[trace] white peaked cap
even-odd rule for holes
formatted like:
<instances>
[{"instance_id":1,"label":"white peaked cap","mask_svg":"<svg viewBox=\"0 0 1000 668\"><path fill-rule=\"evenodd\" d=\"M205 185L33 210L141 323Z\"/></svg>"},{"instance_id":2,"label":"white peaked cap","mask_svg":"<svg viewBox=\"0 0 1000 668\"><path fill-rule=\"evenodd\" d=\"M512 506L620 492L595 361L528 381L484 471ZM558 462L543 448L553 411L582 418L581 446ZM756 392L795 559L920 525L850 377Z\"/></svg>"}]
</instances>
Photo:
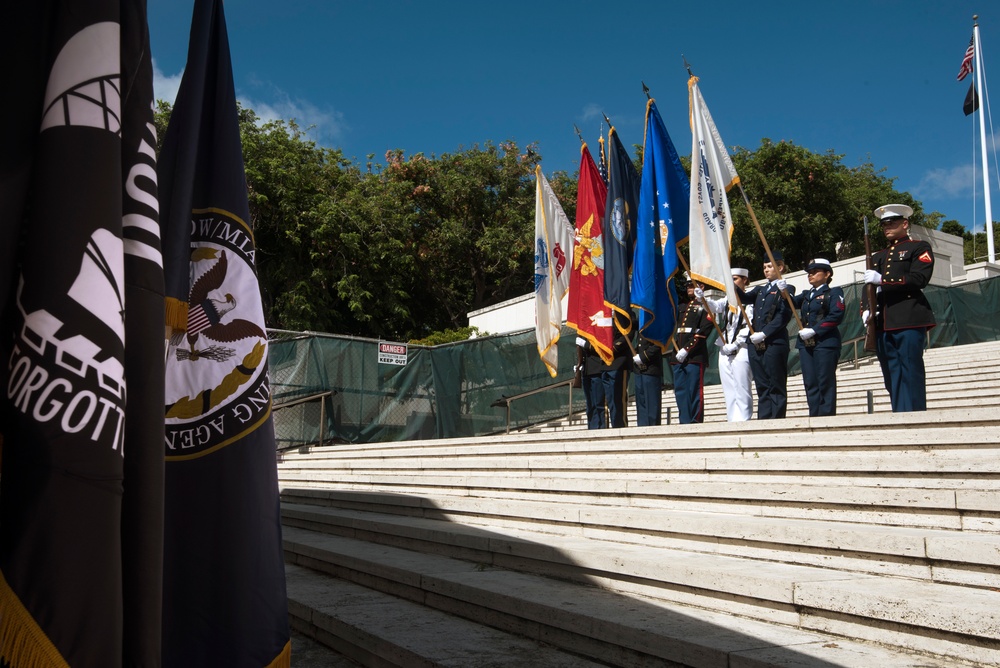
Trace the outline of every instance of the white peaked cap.
<instances>
[{"instance_id":1,"label":"white peaked cap","mask_svg":"<svg viewBox=\"0 0 1000 668\"><path fill-rule=\"evenodd\" d=\"M880 220L898 217L908 218L913 214L913 210L910 206L902 204L889 204L876 208L874 211L875 216Z\"/></svg>"}]
</instances>

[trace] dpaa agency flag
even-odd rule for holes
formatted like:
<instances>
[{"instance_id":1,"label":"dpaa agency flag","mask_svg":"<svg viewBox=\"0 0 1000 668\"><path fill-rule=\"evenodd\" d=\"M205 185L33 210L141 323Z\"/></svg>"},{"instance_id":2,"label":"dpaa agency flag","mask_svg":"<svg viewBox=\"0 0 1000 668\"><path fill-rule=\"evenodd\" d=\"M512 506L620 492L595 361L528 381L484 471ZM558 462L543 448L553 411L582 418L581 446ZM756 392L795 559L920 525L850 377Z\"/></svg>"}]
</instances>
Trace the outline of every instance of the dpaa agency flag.
<instances>
[{"instance_id":1,"label":"dpaa agency flag","mask_svg":"<svg viewBox=\"0 0 1000 668\"><path fill-rule=\"evenodd\" d=\"M694 184L690 193L690 271L692 279L725 291L730 307L737 308L739 303L732 280L730 257L731 239L733 232L733 222L726 193L739 183L739 177L726 147L723 143L697 85L698 77L691 77L688 82L692 135L692 180Z\"/></svg>"},{"instance_id":2,"label":"dpaa agency flag","mask_svg":"<svg viewBox=\"0 0 1000 668\"><path fill-rule=\"evenodd\" d=\"M602 223L608 191L586 144L582 144L579 173L574 244L567 310L567 324L577 330L578 336L587 340L606 363L610 363L613 358L612 346L613 338L610 315L604 304L604 240Z\"/></svg>"},{"instance_id":3,"label":"dpaa agency flag","mask_svg":"<svg viewBox=\"0 0 1000 668\"><path fill-rule=\"evenodd\" d=\"M637 308L639 332L665 350L675 327L678 299L671 279L678 270L677 246L687 238L687 233L690 184L654 101L647 101L646 124L636 240L631 289L632 305Z\"/></svg>"},{"instance_id":4,"label":"dpaa agency flag","mask_svg":"<svg viewBox=\"0 0 1000 668\"><path fill-rule=\"evenodd\" d=\"M166 364L166 481L164 573L163 665L167 667L216 666L290 666L290 652L273 428L267 368L267 342L255 266L255 248L251 228L229 47L222 0L196 0L187 63L163 146L159 168L169 323L173 328Z\"/></svg>"},{"instance_id":5,"label":"dpaa agency flag","mask_svg":"<svg viewBox=\"0 0 1000 668\"><path fill-rule=\"evenodd\" d=\"M572 253L574 230L541 170L540 166L536 166L535 269L536 335L538 353L552 377L557 376L558 350L556 345L559 341L562 323L562 308L561 301L569 287L570 266L567 252Z\"/></svg>"},{"instance_id":6,"label":"dpaa agency flag","mask_svg":"<svg viewBox=\"0 0 1000 668\"><path fill-rule=\"evenodd\" d=\"M98 0L76 3L40 1L6 4L0 39L7 89L17 92L0 107L0 131L4 134L0 156L0 352L0 441L3 450L0 483L0 657L4 666L21 667L159 665L160 639L163 465L163 280L158 223L152 79L145 0Z\"/></svg>"},{"instance_id":7,"label":"dpaa agency flag","mask_svg":"<svg viewBox=\"0 0 1000 668\"><path fill-rule=\"evenodd\" d=\"M639 195L639 177L631 160L620 140L614 127L609 130L609 182L604 221L606 259L604 281L604 302L611 310L615 325L622 334L628 335L632 328L630 289L630 274L634 253L636 218Z\"/></svg>"}]
</instances>

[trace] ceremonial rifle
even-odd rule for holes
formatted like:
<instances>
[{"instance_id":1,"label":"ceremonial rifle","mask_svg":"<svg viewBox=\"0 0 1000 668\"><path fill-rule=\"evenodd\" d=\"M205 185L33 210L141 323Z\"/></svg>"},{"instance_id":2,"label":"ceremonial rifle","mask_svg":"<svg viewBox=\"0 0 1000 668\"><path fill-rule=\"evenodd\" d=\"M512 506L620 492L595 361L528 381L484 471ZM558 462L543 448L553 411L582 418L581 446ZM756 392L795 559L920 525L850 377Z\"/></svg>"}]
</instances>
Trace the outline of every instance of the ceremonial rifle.
<instances>
[{"instance_id":1,"label":"ceremonial rifle","mask_svg":"<svg viewBox=\"0 0 1000 668\"><path fill-rule=\"evenodd\" d=\"M872 283L867 283L865 287L869 316L866 326L866 332L864 346L864 350L868 352L872 352L876 351L876 301L877 297L876 290L876 286ZM865 248L866 269L870 270L874 268L870 243L868 223L867 215L863 217Z\"/></svg>"}]
</instances>

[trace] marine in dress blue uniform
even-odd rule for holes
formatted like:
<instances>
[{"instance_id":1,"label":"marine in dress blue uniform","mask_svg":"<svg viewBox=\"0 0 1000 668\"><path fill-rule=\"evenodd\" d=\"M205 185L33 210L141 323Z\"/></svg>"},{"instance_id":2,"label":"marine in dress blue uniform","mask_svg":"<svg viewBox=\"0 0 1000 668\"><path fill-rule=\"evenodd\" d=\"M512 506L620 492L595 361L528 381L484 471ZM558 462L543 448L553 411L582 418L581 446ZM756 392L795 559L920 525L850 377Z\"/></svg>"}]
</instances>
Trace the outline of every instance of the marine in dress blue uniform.
<instances>
[{"instance_id":1,"label":"marine in dress blue uniform","mask_svg":"<svg viewBox=\"0 0 1000 668\"><path fill-rule=\"evenodd\" d=\"M817 257L807 265L806 270L811 288L792 298L796 307L801 309L800 316L803 326L799 333L796 346L799 352L799 357L810 417L836 415L836 369L841 349L841 337L839 326L844 316L844 296L841 288L828 285L834 272L829 261Z\"/></svg>"},{"instance_id":2,"label":"marine in dress blue uniform","mask_svg":"<svg viewBox=\"0 0 1000 668\"><path fill-rule=\"evenodd\" d=\"M640 334L636 347L636 353L633 358L633 374L637 415L636 420L637 426L652 426L661 424L662 414L662 379L663 375L662 352L658 345L648 340Z\"/></svg>"},{"instance_id":3,"label":"marine in dress blue uniform","mask_svg":"<svg viewBox=\"0 0 1000 668\"><path fill-rule=\"evenodd\" d=\"M875 317L877 337L875 350L881 366L885 386L889 394L893 412L926 411L926 385L923 355L927 330L935 326L935 320L929 303L922 291L933 275L934 257L930 243L909 238L909 217L914 212L910 206L898 204L890 204L874 209L875 216L879 219L890 246L872 255L873 269L865 271L865 282L877 285ZM864 299L863 308L870 314L869 304Z\"/></svg>"},{"instance_id":4,"label":"marine in dress blue uniform","mask_svg":"<svg viewBox=\"0 0 1000 668\"><path fill-rule=\"evenodd\" d=\"M704 372L708 365L708 354L706 340L713 327L713 322L705 308L694 299L694 284L689 282L687 290L688 301L679 318L677 327L674 334L674 340L677 347L671 366L673 377L675 398L678 406L679 423L683 424L704 422L703 388L704 384Z\"/></svg>"},{"instance_id":5,"label":"marine in dress blue uniform","mask_svg":"<svg viewBox=\"0 0 1000 668\"><path fill-rule=\"evenodd\" d=\"M758 420L785 418L787 406L787 363L789 351L787 327L792 315L791 307L776 283L785 269L782 254L774 250L773 255L776 265L765 259L764 272L768 282L758 286L745 293L738 291L744 303L753 304L751 345L748 350L750 363L758 398ZM790 293L795 291L792 286L786 286Z\"/></svg>"}]
</instances>

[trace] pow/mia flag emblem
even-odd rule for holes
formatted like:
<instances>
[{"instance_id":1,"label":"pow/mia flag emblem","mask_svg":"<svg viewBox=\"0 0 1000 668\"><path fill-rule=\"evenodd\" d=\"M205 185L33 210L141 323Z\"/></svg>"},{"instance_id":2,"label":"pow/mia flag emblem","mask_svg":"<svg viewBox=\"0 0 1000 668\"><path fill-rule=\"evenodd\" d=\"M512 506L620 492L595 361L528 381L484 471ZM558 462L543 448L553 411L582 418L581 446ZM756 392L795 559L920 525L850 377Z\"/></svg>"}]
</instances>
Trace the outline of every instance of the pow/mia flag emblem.
<instances>
[{"instance_id":1,"label":"pow/mia flag emblem","mask_svg":"<svg viewBox=\"0 0 1000 668\"><path fill-rule=\"evenodd\" d=\"M254 245L251 231L241 219L220 209L193 211L190 260L191 282L186 331L176 332L171 338L167 357L166 456L187 458L211 452L230 443L258 425L269 416L270 396L266 370L267 343L254 265Z\"/></svg>"}]
</instances>

